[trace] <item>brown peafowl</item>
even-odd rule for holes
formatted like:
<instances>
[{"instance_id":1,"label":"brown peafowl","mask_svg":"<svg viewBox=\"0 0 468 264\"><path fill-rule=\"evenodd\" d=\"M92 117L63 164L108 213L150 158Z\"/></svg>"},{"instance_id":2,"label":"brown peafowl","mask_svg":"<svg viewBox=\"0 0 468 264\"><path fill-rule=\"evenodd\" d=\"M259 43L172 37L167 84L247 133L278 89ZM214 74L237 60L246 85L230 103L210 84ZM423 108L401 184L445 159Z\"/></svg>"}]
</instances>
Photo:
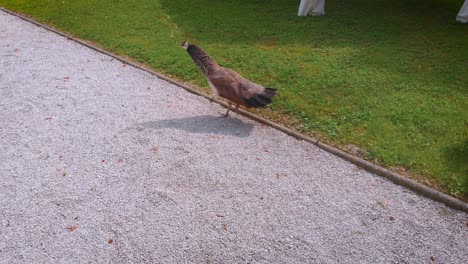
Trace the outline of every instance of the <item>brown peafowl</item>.
<instances>
[{"instance_id":1,"label":"brown peafowl","mask_svg":"<svg viewBox=\"0 0 468 264\"><path fill-rule=\"evenodd\" d=\"M207 79L209 85L213 92L213 100L216 95L218 95L229 100L228 103L228 109L224 117L227 117L231 108L231 101L236 105L236 113L240 104L241 105L249 108L252 107L256 108L264 106L271 103L273 98L276 94L277 89L271 88L267 88L246 79L236 72L230 69L219 66L204 50L197 46L184 41L181 45L186 50L203 73Z\"/></svg>"}]
</instances>

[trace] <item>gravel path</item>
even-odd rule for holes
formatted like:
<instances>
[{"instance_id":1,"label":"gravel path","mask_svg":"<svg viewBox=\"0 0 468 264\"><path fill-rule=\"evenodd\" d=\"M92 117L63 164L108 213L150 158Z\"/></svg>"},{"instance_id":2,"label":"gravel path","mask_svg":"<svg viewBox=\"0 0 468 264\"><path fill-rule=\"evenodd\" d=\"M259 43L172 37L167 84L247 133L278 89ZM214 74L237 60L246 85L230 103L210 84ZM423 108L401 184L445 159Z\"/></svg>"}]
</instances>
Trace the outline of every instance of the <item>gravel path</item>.
<instances>
[{"instance_id":1,"label":"gravel path","mask_svg":"<svg viewBox=\"0 0 468 264\"><path fill-rule=\"evenodd\" d=\"M218 118L222 108L167 82L0 11L0 263L296 263L468 263L468 219L466 214L419 196L382 178L369 173L308 143L296 140L280 132L242 117Z\"/></svg>"}]
</instances>

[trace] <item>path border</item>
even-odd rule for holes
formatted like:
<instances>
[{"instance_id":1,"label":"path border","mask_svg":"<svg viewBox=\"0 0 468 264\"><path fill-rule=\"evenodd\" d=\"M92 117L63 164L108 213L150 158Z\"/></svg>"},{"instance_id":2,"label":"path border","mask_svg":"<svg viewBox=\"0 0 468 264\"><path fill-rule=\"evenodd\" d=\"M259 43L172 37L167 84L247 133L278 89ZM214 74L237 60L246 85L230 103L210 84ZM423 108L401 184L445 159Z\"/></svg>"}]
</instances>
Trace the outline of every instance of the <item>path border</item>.
<instances>
[{"instance_id":1,"label":"path border","mask_svg":"<svg viewBox=\"0 0 468 264\"><path fill-rule=\"evenodd\" d=\"M336 148L311 137L305 135L242 109L238 109L240 114L251 119L274 128L293 137L313 144L322 149L354 164L370 172L386 178L398 185L405 187L420 195L442 203L449 207L463 211L468 214L468 204L458 199L417 182L377 165L358 157L345 152ZM211 96L203 93L189 86L148 68L97 47L92 44L51 27L41 23L33 19L6 9L0 6L0 10L11 15L60 35L96 51L104 54L131 66L149 73L163 80L178 86L194 94L205 98L211 101ZM227 109L228 104L221 100L215 98L214 101Z\"/></svg>"}]
</instances>

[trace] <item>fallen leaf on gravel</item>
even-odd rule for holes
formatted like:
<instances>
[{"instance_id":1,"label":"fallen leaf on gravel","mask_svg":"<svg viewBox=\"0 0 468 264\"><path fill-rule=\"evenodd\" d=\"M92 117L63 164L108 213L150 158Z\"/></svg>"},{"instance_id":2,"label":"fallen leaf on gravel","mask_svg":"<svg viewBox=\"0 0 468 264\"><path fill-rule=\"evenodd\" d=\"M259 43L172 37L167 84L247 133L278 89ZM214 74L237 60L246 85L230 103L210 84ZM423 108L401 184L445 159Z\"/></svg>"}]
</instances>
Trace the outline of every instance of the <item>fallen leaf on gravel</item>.
<instances>
[{"instance_id":1,"label":"fallen leaf on gravel","mask_svg":"<svg viewBox=\"0 0 468 264\"><path fill-rule=\"evenodd\" d=\"M159 147L153 147L149 150L153 152L158 152L159 151Z\"/></svg>"},{"instance_id":2,"label":"fallen leaf on gravel","mask_svg":"<svg viewBox=\"0 0 468 264\"><path fill-rule=\"evenodd\" d=\"M78 226L71 226L69 227L66 228L71 232L77 229Z\"/></svg>"},{"instance_id":3,"label":"fallen leaf on gravel","mask_svg":"<svg viewBox=\"0 0 468 264\"><path fill-rule=\"evenodd\" d=\"M435 261L435 257L433 256L431 256L430 259L431 261Z\"/></svg>"},{"instance_id":4,"label":"fallen leaf on gravel","mask_svg":"<svg viewBox=\"0 0 468 264\"><path fill-rule=\"evenodd\" d=\"M285 173L276 173L276 179L279 180L280 178L280 176L286 177L289 176Z\"/></svg>"},{"instance_id":5,"label":"fallen leaf on gravel","mask_svg":"<svg viewBox=\"0 0 468 264\"><path fill-rule=\"evenodd\" d=\"M211 186L214 187L221 181L218 179L216 179L215 183Z\"/></svg>"},{"instance_id":6,"label":"fallen leaf on gravel","mask_svg":"<svg viewBox=\"0 0 468 264\"><path fill-rule=\"evenodd\" d=\"M43 120L51 120L52 118L53 117L48 117Z\"/></svg>"},{"instance_id":7,"label":"fallen leaf on gravel","mask_svg":"<svg viewBox=\"0 0 468 264\"><path fill-rule=\"evenodd\" d=\"M388 209L388 201L385 197L384 200L385 201L377 201L377 204L381 206L381 207L386 209L387 207Z\"/></svg>"},{"instance_id":8,"label":"fallen leaf on gravel","mask_svg":"<svg viewBox=\"0 0 468 264\"><path fill-rule=\"evenodd\" d=\"M450 213L450 211L445 207L441 207L443 208L439 208L439 213L444 216L448 216Z\"/></svg>"},{"instance_id":9,"label":"fallen leaf on gravel","mask_svg":"<svg viewBox=\"0 0 468 264\"><path fill-rule=\"evenodd\" d=\"M67 76L63 78L65 80L69 80L70 78L71 77Z\"/></svg>"},{"instance_id":10,"label":"fallen leaf on gravel","mask_svg":"<svg viewBox=\"0 0 468 264\"><path fill-rule=\"evenodd\" d=\"M395 218L391 216L390 215L389 220L394 221L395 219Z\"/></svg>"},{"instance_id":11,"label":"fallen leaf on gravel","mask_svg":"<svg viewBox=\"0 0 468 264\"><path fill-rule=\"evenodd\" d=\"M225 222L223 225L223 228L226 232L228 227L228 226Z\"/></svg>"},{"instance_id":12,"label":"fallen leaf on gravel","mask_svg":"<svg viewBox=\"0 0 468 264\"><path fill-rule=\"evenodd\" d=\"M222 214L216 214L217 217L223 218L225 216Z\"/></svg>"},{"instance_id":13,"label":"fallen leaf on gravel","mask_svg":"<svg viewBox=\"0 0 468 264\"><path fill-rule=\"evenodd\" d=\"M107 242L108 244L112 244L113 242L112 238L111 240L110 238Z\"/></svg>"}]
</instances>

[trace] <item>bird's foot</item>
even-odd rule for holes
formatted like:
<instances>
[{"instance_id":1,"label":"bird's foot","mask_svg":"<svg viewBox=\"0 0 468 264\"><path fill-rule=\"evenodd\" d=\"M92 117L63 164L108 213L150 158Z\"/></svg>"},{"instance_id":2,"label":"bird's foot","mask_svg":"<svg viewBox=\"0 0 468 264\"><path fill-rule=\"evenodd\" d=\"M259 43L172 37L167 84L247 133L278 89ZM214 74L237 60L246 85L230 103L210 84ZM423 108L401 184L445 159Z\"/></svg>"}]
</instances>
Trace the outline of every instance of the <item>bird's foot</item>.
<instances>
[{"instance_id":1,"label":"bird's foot","mask_svg":"<svg viewBox=\"0 0 468 264\"><path fill-rule=\"evenodd\" d=\"M226 113L222 114L220 112L221 116L218 117L220 118L225 118L229 117L229 113L230 111L229 109Z\"/></svg>"},{"instance_id":2,"label":"bird's foot","mask_svg":"<svg viewBox=\"0 0 468 264\"><path fill-rule=\"evenodd\" d=\"M238 116L239 114L239 105L236 105L235 111Z\"/></svg>"}]
</instances>

